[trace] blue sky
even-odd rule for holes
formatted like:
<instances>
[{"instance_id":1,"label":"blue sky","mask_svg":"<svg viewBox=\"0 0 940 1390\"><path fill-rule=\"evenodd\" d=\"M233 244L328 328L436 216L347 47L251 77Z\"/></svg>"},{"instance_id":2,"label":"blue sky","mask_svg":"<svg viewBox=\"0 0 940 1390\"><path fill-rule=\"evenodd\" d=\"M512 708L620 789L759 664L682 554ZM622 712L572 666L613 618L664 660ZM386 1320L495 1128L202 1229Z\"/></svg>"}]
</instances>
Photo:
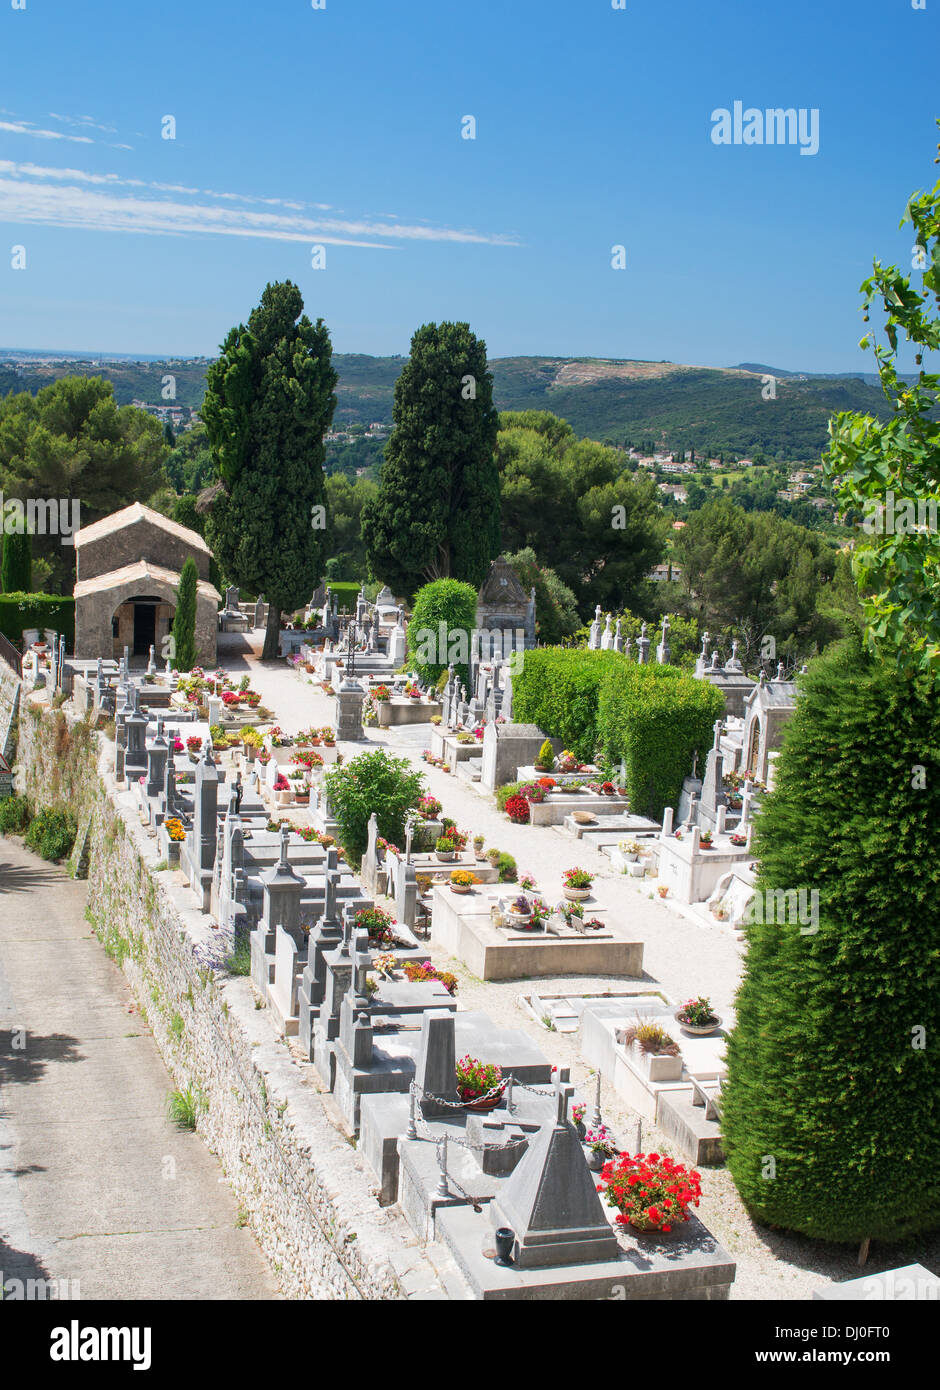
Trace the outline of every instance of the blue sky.
<instances>
[{"instance_id":1,"label":"blue sky","mask_svg":"<svg viewBox=\"0 0 940 1390\"><path fill-rule=\"evenodd\" d=\"M940 56L940 0L916 11L908 0L802 0L783 7L736 0L627 0L624 12L603 0L331 0L319 11L306 0L163 0L151 6L119 0L26 0L27 9L0 8L0 346L180 354L213 353L232 323L245 320L267 280L292 278L301 286L310 317L324 316L338 352L406 353L413 329L427 320L467 319L493 355L588 355L727 365L743 360L814 371L873 368L856 346L861 333L857 287L875 255L910 266L911 236L897 227L909 193L935 180L937 61ZM738 101L753 107L819 108L820 153L806 158L795 146L715 146L710 139L712 110ZM12 270L7 245L26 247L26 270ZM611 246L626 247L626 270L611 270ZM477 139L461 140L461 118L476 117ZM326 244L326 268L312 270L310 249ZM176 117L176 139L160 138L165 115Z\"/></svg>"}]
</instances>

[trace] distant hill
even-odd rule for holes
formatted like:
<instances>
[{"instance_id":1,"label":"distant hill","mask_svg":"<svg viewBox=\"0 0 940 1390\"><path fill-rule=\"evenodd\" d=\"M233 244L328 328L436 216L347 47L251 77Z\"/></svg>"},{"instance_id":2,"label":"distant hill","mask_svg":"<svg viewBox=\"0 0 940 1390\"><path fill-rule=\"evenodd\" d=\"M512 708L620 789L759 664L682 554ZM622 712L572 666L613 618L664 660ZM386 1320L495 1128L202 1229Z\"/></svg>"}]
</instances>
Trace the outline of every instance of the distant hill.
<instances>
[{"instance_id":1,"label":"distant hill","mask_svg":"<svg viewBox=\"0 0 940 1390\"><path fill-rule=\"evenodd\" d=\"M544 409L566 418L579 435L624 445L651 441L670 450L693 449L699 454L750 454L760 451L790 459L814 459L826 446L828 417L839 410L858 410L885 418L889 409L874 380L851 375L827 376L791 373L752 363L725 369L649 361L550 357L514 357L493 360L495 399L500 410ZM118 403L127 404L136 399L159 404L164 375L176 377L176 403L198 409L204 393L207 359L127 360L85 360L42 354L12 354L5 361L0 353L0 395L12 390L36 390L63 375L103 375L112 381ZM335 426L391 421L394 385L406 358L334 353L339 379ZM767 374L776 377L776 400L763 400L761 378Z\"/></svg>"}]
</instances>

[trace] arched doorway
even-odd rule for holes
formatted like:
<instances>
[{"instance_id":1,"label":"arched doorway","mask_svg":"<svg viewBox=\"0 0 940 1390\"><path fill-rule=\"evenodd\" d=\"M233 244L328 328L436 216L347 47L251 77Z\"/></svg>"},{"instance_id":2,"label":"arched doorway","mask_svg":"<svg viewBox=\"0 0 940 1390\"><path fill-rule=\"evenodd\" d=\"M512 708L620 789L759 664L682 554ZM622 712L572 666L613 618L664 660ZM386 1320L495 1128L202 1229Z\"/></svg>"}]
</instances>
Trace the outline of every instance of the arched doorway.
<instances>
[{"instance_id":1,"label":"arched doorway","mask_svg":"<svg viewBox=\"0 0 940 1390\"><path fill-rule=\"evenodd\" d=\"M750 730L745 767L746 772L756 779L760 781L759 759L761 732L760 722L759 718L754 718Z\"/></svg>"},{"instance_id":2,"label":"arched doorway","mask_svg":"<svg viewBox=\"0 0 940 1390\"><path fill-rule=\"evenodd\" d=\"M126 646L133 657L147 659L152 645L158 660L162 658L163 643L171 628L175 610L174 606L157 595L143 594L125 600L115 611L112 618L113 657L119 660Z\"/></svg>"}]
</instances>

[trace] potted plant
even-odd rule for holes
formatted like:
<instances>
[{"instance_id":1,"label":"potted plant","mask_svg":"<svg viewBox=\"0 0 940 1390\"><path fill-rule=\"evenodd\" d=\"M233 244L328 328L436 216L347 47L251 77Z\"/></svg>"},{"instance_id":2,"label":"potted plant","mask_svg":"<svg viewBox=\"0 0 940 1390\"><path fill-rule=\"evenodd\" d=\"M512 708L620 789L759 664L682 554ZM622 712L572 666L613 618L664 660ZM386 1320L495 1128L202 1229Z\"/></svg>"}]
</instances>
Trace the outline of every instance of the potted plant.
<instances>
[{"instance_id":1,"label":"potted plant","mask_svg":"<svg viewBox=\"0 0 940 1390\"><path fill-rule=\"evenodd\" d=\"M641 846L635 839L618 841L618 849L623 859L629 863L635 862L638 858Z\"/></svg>"},{"instance_id":2,"label":"potted plant","mask_svg":"<svg viewBox=\"0 0 940 1390\"><path fill-rule=\"evenodd\" d=\"M429 960L422 963L414 961L408 961L402 966L407 979L411 982L435 981L441 984L452 996L457 992L457 977L450 972L440 971Z\"/></svg>"},{"instance_id":3,"label":"potted plant","mask_svg":"<svg viewBox=\"0 0 940 1390\"><path fill-rule=\"evenodd\" d=\"M589 1168L593 1171L600 1171L606 1162L616 1155L616 1148L613 1142L613 1137L605 1125L600 1125L596 1129L587 1131L584 1142L588 1152L587 1160Z\"/></svg>"},{"instance_id":4,"label":"potted plant","mask_svg":"<svg viewBox=\"0 0 940 1390\"><path fill-rule=\"evenodd\" d=\"M276 800L278 804L283 805L289 804L291 799L291 790L289 780L282 774L278 774L274 781L273 788Z\"/></svg>"},{"instance_id":5,"label":"potted plant","mask_svg":"<svg viewBox=\"0 0 940 1390\"><path fill-rule=\"evenodd\" d=\"M199 762L199 756L202 745L202 741L201 737L195 736L191 736L186 739L186 747L190 761L195 764Z\"/></svg>"},{"instance_id":6,"label":"potted plant","mask_svg":"<svg viewBox=\"0 0 940 1390\"><path fill-rule=\"evenodd\" d=\"M555 770L562 773L568 773L577 771L579 765L577 760L573 753L568 750L564 750L555 761Z\"/></svg>"},{"instance_id":7,"label":"potted plant","mask_svg":"<svg viewBox=\"0 0 940 1390\"><path fill-rule=\"evenodd\" d=\"M710 1001L706 996L685 1001L675 1013L675 1018L685 1032L699 1036L706 1036L714 1033L720 1029L722 1020L711 1008Z\"/></svg>"},{"instance_id":8,"label":"potted plant","mask_svg":"<svg viewBox=\"0 0 940 1390\"><path fill-rule=\"evenodd\" d=\"M441 803L438 799L431 795L423 795L418 802L418 809L423 817L427 820L434 820L438 818L442 809Z\"/></svg>"},{"instance_id":9,"label":"potted plant","mask_svg":"<svg viewBox=\"0 0 940 1390\"><path fill-rule=\"evenodd\" d=\"M252 726L248 726L241 731L241 740L248 763L254 762L263 744L263 740L259 731Z\"/></svg>"},{"instance_id":10,"label":"potted plant","mask_svg":"<svg viewBox=\"0 0 940 1390\"><path fill-rule=\"evenodd\" d=\"M466 1109L476 1111L488 1111L494 1109L501 1101L504 1088L501 1069L497 1064L483 1062L468 1055L456 1062L456 1089Z\"/></svg>"},{"instance_id":11,"label":"potted plant","mask_svg":"<svg viewBox=\"0 0 940 1390\"><path fill-rule=\"evenodd\" d=\"M383 684L378 685L373 692L373 698L379 702L389 702L391 699L391 693L387 685Z\"/></svg>"},{"instance_id":12,"label":"potted plant","mask_svg":"<svg viewBox=\"0 0 940 1390\"><path fill-rule=\"evenodd\" d=\"M683 1066L679 1046L660 1024L650 1020L639 1019L617 1037L625 1047L634 1047L651 1082L667 1082L681 1079Z\"/></svg>"},{"instance_id":13,"label":"potted plant","mask_svg":"<svg viewBox=\"0 0 940 1390\"><path fill-rule=\"evenodd\" d=\"M435 843L435 851L437 859L441 862L452 862L456 856L456 842L449 836L445 835L438 838Z\"/></svg>"},{"instance_id":14,"label":"potted plant","mask_svg":"<svg viewBox=\"0 0 940 1390\"><path fill-rule=\"evenodd\" d=\"M528 874L522 874L518 880L520 888L525 891L531 891L535 889L536 883L532 875Z\"/></svg>"},{"instance_id":15,"label":"potted plant","mask_svg":"<svg viewBox=\"0 0 940 1390\"><path fill-rule=\"evenodd\" d=\"M583 1122L586 1111L586 1105L582 1103L577 1103L572 1105L571 1110L571 1116L572 1122L579 1136L583 1140L585 1137L585 1127Z\"/></svg>"},{"instance_id":16,"label":"potted plant","mask_svg":"<svg viewBox=\"0 0 940 1390\"><path fill-rule=\"evenodd\" d=\"M512 901L507 910L507 917L513 925L521 927L531 925L533 916L533 908L531 903L525 895L521 894Z\"/></svg>"},{"instance_id":17,"label":"potted plant","mask_svg":"<svg viewBox=\"0 0 940 1390\"><path fill-rule=\"evenodd\" d=\"M472 840L476 861L484 861L486 857L484 853L483 847L485 843L485 837L482 835L475 835Z\"/></svg>"},{"instance_id":18,"label":"potted plant","mask_svg":"<svg viewBox=\"0 0 940 1390\"><path fill-rule=\"evenodd\" d=\"M662 884L658 886L657 891L659 896L664 899L668 896L669 890L668 885L662 885Z\"/></svg>"},{"instance_id":19,"label":"potted plant","mask_svg":"<svg viewBox=\"0 0 940 1390\"><path fill-rule=\"evenodd\" d=\"M746 846L747 842L746 836L736 832L731 835L730 842L734 847L742 847Z\"/></svg>"},{"instance_id":20,"label":"potted plant","mask_svg":"<svg viewBox=\"0 0 940 1390\"><path fill-rule=\"evenodd\" d=\"M575 902L587 899L590 895L591 886L595 876L583 869L576 867L564 872L564 897L569 901Z\"/></svg>"},{"instance_id":21,"label":"potted plant","mask_svg":"<svg viewBox=\"0 0 940 1390\"><path fill-rule=\"evenodd\" d=\"M668 1234L672 1229L688 1220L690 1207L699 1205L701 1190L700 1176L695 1170L664 1155L640 1153L634 1156L623 1154L602 1166L600 1189L608 1206L617 1209L616 1224L631 1226L638 1231Z\"/></svg>"},{"instance_id":22,"label":"potted plant","mask_svg":"<svg viewBox=\"0 0 940 1390\"><path fill-rule=\"evenodd\" d=\"M452 892L460 894L468 894L472 892L473 886L479 881L474 873L468 870L458 869L451 872L450 877L450 887Z\"/></svg>"},{"instance_id":23,"label":"potted plant","mask_svg":"<svg viewBox=\"0 0 940 1390\"><path fill-rule=\"evenodd\" d=\"M540 748L539 753L535 761L534 766L537 771L551 771L553 767L554 757L552 746L550 740L546 739Z\"/></svg>"},{"instance_id":24,"label":"potted plant","mask_svg":"<svg viewBox=\"0 0 940 1390\"><path fill-rule=\"evenodd\" d=\"M509 819L515 823L522 824L528 823L530 819L529 801L524 796L517 794L507 798L505 805L505 810Z\"/></svg>"},{"instance_id":25,"label":"potted plant","mask_svg":"<svg viewBox=\"0 0 940 1390\"><path fill-rule=\"evenodd\" d=\"M486 852L485 858L493 868L497 868L499 865L501 853L497 848L492 848Z\"/></svg>"},{"instance_id":26,"label":"potted plant","mask_svg":"<svg viewBox=\"0 0 940 1390\"><path fill-rule=\"evenodd\" d=\"M379 907L360 909L355 918L355 930L368 932L370 945L386 945L391 944L394 938L393 928L395 921L391 914Z\"/></svg>"},{"instance_id":27,"label":"potted plant","mask_svg":"<svg viewBox=\"0 0 940 1390\"><path fill-rule=\"evenodd\" d=\"M713 847L713 835L711 831L705 831L700 837L700 848L704 850L711 850Z\"/></svg>"}]
</instances>

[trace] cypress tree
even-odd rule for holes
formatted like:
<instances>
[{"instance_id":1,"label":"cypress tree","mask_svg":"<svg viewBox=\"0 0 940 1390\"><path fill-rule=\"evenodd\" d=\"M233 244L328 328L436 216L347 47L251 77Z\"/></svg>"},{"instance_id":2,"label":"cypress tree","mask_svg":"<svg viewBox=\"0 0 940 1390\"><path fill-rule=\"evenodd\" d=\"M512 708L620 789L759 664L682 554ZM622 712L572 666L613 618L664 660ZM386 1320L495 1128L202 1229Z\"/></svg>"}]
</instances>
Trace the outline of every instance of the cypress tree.
<instances>
[{"instance_id":1,"label":"cypress tree","mask_svg":"<svg viewBox=\"0 0 940 1390\"><path fill-rule=\"evenodd\" d=\"M214 490L205 534L227 578L252 593L264 593L270 603L262 659L276 658L281 611L292 611L308 601L323 572L327 532L323 441L335 408L337 374L333 368L330 336L321 318L314 325L303 312L303 298L290 281L267 285L247 324L231 329L218 360L207 371L207 389L201 411L219 480Z\"/></svg>"},{"instance_id":2,"label":"cypress tree","mask_svg":"<svg viewBox=\"0 0 940 1390\"><path fill-rule=\"evenodd\" d=\"M813 662L802 683L797 709L785 732L776 785L756 823L755 848L761 864L757 886L761 920L749 922L746 968L737 999L737 1022L729 1044L722 1131L730 1170L749 1210L759 1220L811 1236L842 1242L899 1238L940 1225L940 1110L936 1091L937 1049L940 1044L940 992L938 988L940 877L934 868L936 828L940 823L940 708L924 683L904 678L893 664L865 653L855 635ZM818 892L818 917L808 897L800 922L768 893Z\"/></svg>"},{"instance_id":3,"label":"cypress tree","mask_svg":"<svg viewBox=\"0 0 940 1390\"><path fill-rule=\"evenodd\" d=\"M3 538L2 565L0 563L0 591L7 593L32 592L32 563L31 540L29 533L24 526L24 530L5 534Z\"/></svg>"},{"instance_id":4,"label":"cypress tree","mask_svg":"<svg viewBox=\"0 0 940 1390\"><path fill-rule=\"evenodd\" d=\"M500 486L495 451L499 416L493 404L493 378L487 368L485 343L476 337L465 322L423 325L413 336L410 358L396 382L393 415L394 428L386 446L378 496L362 509L362 530L371 571L398 592L414 594L423 582L452 577L479 587L500 547Z\"/></svg>"},{"instance_id":5,"label":"cypress tree","mask_svg":"<svg viewBox=\"0 0 940 1390\"><path fill-rule=\"evenodd\" d=\"M196 663L196 650L195 635L198 574L195 561L189 556L182 567L172 631L175 645L172 663L176 670L188 673Z\"/></svg>"}]
</instances>

